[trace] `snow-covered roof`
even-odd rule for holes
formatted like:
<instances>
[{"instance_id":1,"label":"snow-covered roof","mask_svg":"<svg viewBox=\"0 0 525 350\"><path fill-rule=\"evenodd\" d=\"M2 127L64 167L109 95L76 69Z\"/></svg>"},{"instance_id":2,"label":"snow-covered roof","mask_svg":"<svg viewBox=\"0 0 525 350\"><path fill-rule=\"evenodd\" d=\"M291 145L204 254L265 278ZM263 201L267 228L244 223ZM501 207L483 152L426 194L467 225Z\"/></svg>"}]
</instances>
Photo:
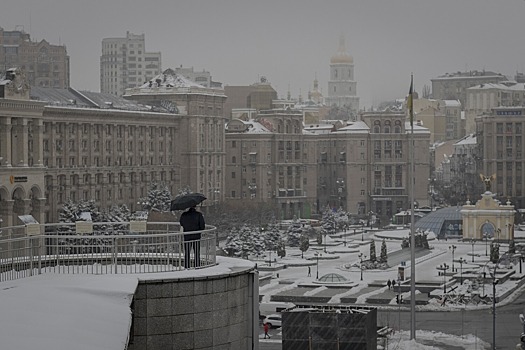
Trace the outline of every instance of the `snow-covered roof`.
<instances>
[{"instance_id":1,"label":"snow-covered roof","mask_svg":"<svg viewBox=\"0 0 525 350\"><path fill-rule=\"evenodd\" d=\"M226 128L229 133L249 133L254 134L271 133L271 131L259 122L253 119L248 120L248 121L240 119L235 119L226 125ZM244 127L240 127L240 125L244 125Z\"/></svg>"},{"instance_id":2,"label":"snow-covered roof","mask_svg":"<svg viewBox=\"0 0 525 350\"><path fill-rule=\"evenodd\" d=\"M142 85L141 88L156 87L179 88L197 87L204 88L204 86L192 81L180 74L177 74L174 70L170 69L166 69L163 73L159 74Z\"/></svg>"},{"instance_id":3,"label":"snow-covered roof","mask_svg":"<svg viewBox=\"0 0 525 350\"><path fill-rule=\"evenodd\" d=\"M461 102L458 100L443 100L444 103L446 107L461 107Z\"/></svg>"},{"instance_id":4,"label":"snow-covered roof","mask_svg":"<svg viewBox=\"0 0 525 350\"><path fill-rule=\"evenodd\" d=\"M356 122L352 122L348 125L339 129L334 132L341 133L369 133L370 129L366 123L362 121L354 121Z\"/></svg>"},{"instance_id":5,"label":"snow-covered roof","mask_svg":"<svg viewBox=\"0 0 525 350\"><path fill-rule=\"evenodd\" d=\"M419 125L416 124L418 123L414 123L413 127L414 131L414 134L421 134L430 133L429 129L423 126ZM405 129L407 133L410 133L411 128L410 121L406 121L405 124Z\"/></svg>"},{"instance_id":6,"label":"snow-covered roof","mask_svg":"<svg viewBox=\"0 0 525 350\"><path fill-rule=\"evenodd\" d=\"M470 134L468 135L467 135L454 144L454 146L463 145L472 145L477 143L477 140L474 134Z\"/></svg>"},{"instance_id":7,"label":"snow-covered roof","mask_svg":"<svg viewBox=\"0 0 525 350\"><path fill-rule=\"evenodd\" d=\"M468 90L491 90L489 89L505 90L520 91L525 90L525 83L506 84L504 83L484 83L486 84L482 84L470 87Z\"/></svg>"}]
</instances>

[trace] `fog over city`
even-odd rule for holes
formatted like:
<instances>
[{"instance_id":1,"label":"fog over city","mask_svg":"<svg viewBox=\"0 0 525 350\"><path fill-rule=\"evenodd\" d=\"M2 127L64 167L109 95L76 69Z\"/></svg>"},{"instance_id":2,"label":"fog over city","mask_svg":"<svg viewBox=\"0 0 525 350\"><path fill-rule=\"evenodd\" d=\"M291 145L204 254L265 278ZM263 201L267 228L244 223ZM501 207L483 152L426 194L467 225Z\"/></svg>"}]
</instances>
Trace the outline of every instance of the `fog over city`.
<instances>
[{"instance_id":1,"label":"fog over city","mask_svg":"<svg viewBox=\"0 0 525 350\"><path fill-rule=\"evenodd\" d=\"M292 96L306 98L316 76L321 90L326 96L330 57L337 52L340 34L345 35L347 52L354 57L355 75L361 108L368 108L383 101L404 97L410 83L410 73L414 74L415 89L420 93L424 85L430 85L430 79L451 72L483 69L514 77L516 71L525 72L523 37L525 4L524 0L384 0L280 1L276 0L258 1L233 0L217 1L174 1L96 0L85 2L66 0L3 0L0 13L0 26L6 30L24 29L35 40L66 45L71 63L71 86L83 90L100 91L100 59L102 38L125 37L127 31L136 34L145 34L147 52L162 52L162 69L181 66L210 71L214 80L227 85L250 85L264 75L282 98L289 90Z\"/></svg>"}]
</instances>

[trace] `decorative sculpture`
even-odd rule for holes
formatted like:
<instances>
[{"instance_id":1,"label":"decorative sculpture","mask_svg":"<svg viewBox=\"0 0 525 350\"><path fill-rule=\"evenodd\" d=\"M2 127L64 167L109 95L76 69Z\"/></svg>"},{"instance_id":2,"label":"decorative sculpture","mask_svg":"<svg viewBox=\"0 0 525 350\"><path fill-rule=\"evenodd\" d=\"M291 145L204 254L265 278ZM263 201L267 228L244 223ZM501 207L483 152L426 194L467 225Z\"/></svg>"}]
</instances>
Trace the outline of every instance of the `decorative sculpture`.
<instances>
[{"instance_id":1,"label":"decorative sculpture","mask_svg":"<svg viewBox=\"0 0 525 350\"><path fill-rule=\"evenodd\" d=\"M486 176L482 174L480 174L480 177L482 181L485 185L485 191L491 192L491 184L496 178L496 174L492 174L491 176Z\"/></svg>"}]
</instances>

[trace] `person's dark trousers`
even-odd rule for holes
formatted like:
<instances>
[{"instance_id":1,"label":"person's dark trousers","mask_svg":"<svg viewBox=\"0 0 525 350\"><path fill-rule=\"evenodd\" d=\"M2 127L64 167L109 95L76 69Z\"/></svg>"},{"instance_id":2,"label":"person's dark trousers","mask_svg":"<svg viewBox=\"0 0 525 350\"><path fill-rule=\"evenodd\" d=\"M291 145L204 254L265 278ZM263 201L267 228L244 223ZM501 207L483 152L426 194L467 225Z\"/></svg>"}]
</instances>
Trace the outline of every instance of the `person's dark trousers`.
<instances>
[{"instance_id":1,"label":"person's dark trousers","mask_svg":"<svg viewBox=\"0 0 525 350\"><path fill-rule=\"evenodd\" d=\"M184 256L185 254L184 263L184 267L186 268L190 268L191 266L191 250L193 247L194 255L194 266L196 267L200 267L200 240L195 240L197 241L185 241L184 244Z\"/></svg>"}]
</instances>

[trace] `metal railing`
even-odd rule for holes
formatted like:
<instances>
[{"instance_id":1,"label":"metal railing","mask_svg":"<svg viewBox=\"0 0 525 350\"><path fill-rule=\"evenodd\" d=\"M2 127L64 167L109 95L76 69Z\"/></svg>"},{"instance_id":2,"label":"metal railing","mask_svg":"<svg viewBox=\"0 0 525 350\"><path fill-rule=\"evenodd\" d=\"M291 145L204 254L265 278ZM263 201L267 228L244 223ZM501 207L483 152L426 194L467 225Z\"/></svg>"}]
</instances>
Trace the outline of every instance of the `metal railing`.
<instances>
[{"instance_id":1,"label":"metal railing","mask_svg":"<svg viewBox=\"0 0 525 350\"><path fill-rule=\"evenodd\" d=\"M85 226L78 226L74 223L67 223L17 226L0 228L0 281L13 280L43 273L86 274L124 274L178 271L189 268L202 268L216 265L216 242L215 227L207 225L206 230L191 232L192 234L201 233L200 240L186 241L178 223L148 222L142 224L143 232L135 232L130 222L94 222L91 229L86 230Z\"/></svg>"}]
</instances>

